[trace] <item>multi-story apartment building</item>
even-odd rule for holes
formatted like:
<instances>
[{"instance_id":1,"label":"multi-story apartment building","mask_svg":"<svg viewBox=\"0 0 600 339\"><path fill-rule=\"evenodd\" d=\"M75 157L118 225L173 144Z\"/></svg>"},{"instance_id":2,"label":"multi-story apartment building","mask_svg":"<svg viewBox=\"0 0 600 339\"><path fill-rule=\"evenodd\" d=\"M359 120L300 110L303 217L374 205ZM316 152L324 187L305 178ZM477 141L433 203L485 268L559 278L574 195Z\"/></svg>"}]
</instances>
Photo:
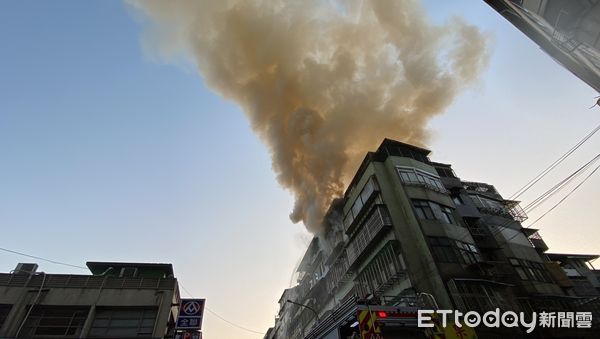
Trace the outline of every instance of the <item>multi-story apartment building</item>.
<instances>
[{"instance_id":1,"label":"multi-story apartment building","mask_svg":"<svg viewBox=\"0 0 600 339\"><path fill-rule=\"evenodd\" d=\"M600 92L600 1L594 0L485 0L488 4L531 39L554 59L597 91ZM515 59L519 59L518 52L515 52Z\"/></svg>"},{"instance_id":2,"label":"multi-story apartment building","mask_svg":"<svg viewBox=\"0 0 600 339\"><path fill-rule=\"evenodd\" d=\"M599 258L599 255L569 254L546 253L546 258L550 261L556 263L564 272L568 279L563 282L562 286L565 294L573 296L600 296L600 280L598 279L597 272L592 265L591 262Z\"/></svg>"},{"instance_id":3,"label":"multi-story apartment building","mask_svg":"<svg viewBox=\"0 0 600 339\"><path fill-rule=\"evenodd\" d=\"M37 264L19 264L13 272L0 274L0 338L173 338L175 334L175 323L180 299L178 286L171 264L96 262L87 262L92 275L52 274L37 271Z\"/></svg>"},{"instance_id":4,"label":"multi-story apartment building","mask_svg":"<svg viewBox=\"0 0 600 339\"><path fill-rule=\"evenodd\" d=\"M483 312L496 309L529 312L543 310L554 311L591 310L598 307L598 301L589 295L578 296L565 269L569 262L554 255L545 255L548 248L535 229L525 228L521 224L527 217L517 202L503 198L491 184L463 181L456 176L450 165L433 162L428 158L429 150L387 139L375 151L368 153L342 198L333 203L324 221L326 231L314 237L300 263L298 285L285 290L280 300L280 312L273 327L265 338L349 338L357 332L358 314L365 308L385 311L379 321L390 335L384 337L423 337L423 329L417 329L414 315L418 308L433 308ZM492 338L502 335L521 336L521 330L513 328L488 330L477 327L479 337ZM546 333L540 330L535 333L543 337L566 334L586 337L592 334L589 329L573 329Z\"/></svg>"}]
</instances>

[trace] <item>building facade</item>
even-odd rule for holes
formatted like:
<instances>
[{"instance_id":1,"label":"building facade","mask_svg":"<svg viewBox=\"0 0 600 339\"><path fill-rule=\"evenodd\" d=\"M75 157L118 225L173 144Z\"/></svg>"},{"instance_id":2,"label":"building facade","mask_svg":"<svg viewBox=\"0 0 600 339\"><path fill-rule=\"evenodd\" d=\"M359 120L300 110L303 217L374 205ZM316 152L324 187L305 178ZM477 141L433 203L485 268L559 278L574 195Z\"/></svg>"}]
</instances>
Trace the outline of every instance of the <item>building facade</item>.
<instances>
[{"instance_id":1,"label":"building facade","mask_svg":"<svg viewBox=\"0 0 600 339\"><path fill-rule=\"evenodd\" d=\"M531 39L554 59L597 91L600 92L600 0L485 0L488 4ZM514 55L517 63L519 55Z\"/></svg>"},{"instance_id":2,"label":"building facade","mask_svg":"<svg viewBox=\"0 0 600 339\"><path fill-rule=\"evenodd\" d=\"M415 329L415 324L401 319L390 320L389 314L410 313L419 308L453 309L483 312L496 309L528 312L539 311L598 311L597 280L587 294L581 294L582 289L575 289L565 260L545 253L549 249L535 229L524 228L521 224L527 217L518 202L503 198L493 186L485 183L464 181L457 177L450 165L433 162L428 158L429 150L386 139L375 152L368 153L342 198L333 203L324 221L327 230L313 238L298 268L298 285L285 290L280 300L280 311L268 338L351 338L356 335L358 319L352 317L366 305L371 309L386 310L384 319L379 319L390 333L396 328L397 337L424 337L424 331ZM536 331L538 337L567 336L592 337L589 329L574 328L561 331ZM480 337L491 338L509 335L516 338L523 334L521 329L499 329L487 332L485 328L475 328ZM591 281L595 276L591 271L584 274ZM596 316L593 326L598 325Z\"/></svg>"},{"instance_id":3,"label":"building facade","mask_svg":"<svg viewBox=\"0 0 600 339\"><path fill-rule=\"evenodd\" d=\"M0 274L0 338L173 338L175 334L175 323L180 299L178 286L171 264L96 262L87 262L90 275L51 274L37 271L37 264L19 264L15 270L9 273Z\"/></svg>"}]
</instances>

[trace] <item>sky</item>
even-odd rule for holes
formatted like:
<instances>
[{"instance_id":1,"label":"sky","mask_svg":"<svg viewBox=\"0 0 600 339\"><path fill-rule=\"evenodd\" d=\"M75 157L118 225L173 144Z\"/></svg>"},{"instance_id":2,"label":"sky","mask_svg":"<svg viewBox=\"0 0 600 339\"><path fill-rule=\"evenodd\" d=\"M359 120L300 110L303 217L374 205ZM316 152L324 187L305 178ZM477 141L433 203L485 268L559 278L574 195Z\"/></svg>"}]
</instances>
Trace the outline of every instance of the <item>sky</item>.
<instances>
[{"instance_id":1,"label":"sky","mask_svg":"<svg viewBox=\"0 0 600 339\"><path fill-rule=\"evenodd\" d=\"M143 28L133 11L124 2L111 1L0 2L0 247L79 266L88 261L172 262L179 282L196 297L207 298L207 307L227 320L262 333L273 324L279 298L311 237L302 226L288 220L294 198L277 184L269 153L250 127L239 107L206 88L197 72L186 62L163 62L143 51L141 39ZM429 17L440 23L457 14L481 28L491 40L490 64L475 85L463 92L445 112L430 123L432 160L451 164L461 179L493 183L502 195L509 196L576 143L600 122L600 108L589 109L597 93L558 64L482 1L429 1L424 2ZM600 216L596 196L600 183L600 175L592 177L562 205L535 225L553 252L600 253ZM600 136L595 136L554 172L521 198L527 203L594 156L600 145ZM259 338L263 337L232 326L208 312L203 327L206 338ZM35 260L0 250L0 271L9 272L19 263ZM39 261L41 272L87 274L85 270ZM533 212L530 221L552 206L552 202Z\"/></svg>"}]
</instances>

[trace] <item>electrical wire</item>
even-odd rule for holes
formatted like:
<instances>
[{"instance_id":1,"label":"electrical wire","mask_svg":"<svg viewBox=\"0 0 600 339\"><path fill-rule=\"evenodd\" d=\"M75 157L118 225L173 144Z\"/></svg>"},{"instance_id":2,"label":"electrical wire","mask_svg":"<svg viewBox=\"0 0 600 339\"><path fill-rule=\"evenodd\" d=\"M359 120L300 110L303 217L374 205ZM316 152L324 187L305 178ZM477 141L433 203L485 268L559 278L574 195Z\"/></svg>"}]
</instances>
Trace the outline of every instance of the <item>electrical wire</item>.
<instances>
[{"instance_id":1,"label":"electrical wire","mask_svg":"<svg viewBox=\"0 0 600 339\"><path fill-rule=\"evenodd\" d=\"M589 167L600 158L600 153L593 158L570 175L564 179L530 203L522 208L527 212L529 212L540 206L545 201L561 190L569 183L580 175Z\"/></svg>"},{"instance_id":2,"label":"electrical wire","mask_svg":"<svg viewBox=\"0 0 600 339\"><path fill-rule=\"evenodd\" d=\"M206 310L221 320L228 324L237 328L251 333L264 335L266 333L264 332L256 331L237 324L232 322L228 320L209 308L209 307L205 305ZM179 285L188 295L189 296L193 298L193 294L191 293L179 282Z\"/></svg>"},{"instance_id":3,"label":"electrical wire","mask_svg":"<svg viewBox=\"0 0 600 339\"><path fill-rule=\"evenodd\" d=\"M576 186L566 195L552 207L533 222L528 226L526 227L529 228L532 226L549 213L557 207L563 202L578 189L600 168L600 164L590 173Z\"/></svg>"},{"instance_id":4,"label":"electrical wire","mask_svg":"<svg viewBox=\"0 0 600 339\"><path fill-rule=\"evenodd\" d=\"M585 136L569 150L527 183L508 198L507 200L516 200L544 177L566 159L593 136L600 129L600 125L598 125L589 133ZM562 189L566 184L581 174L582 173L575 173L563 180L568 182L562 182L556 185L544 194L540 196L533 202L523 208L524 212L528 213L538 207L542 203ZM498 228L491 232L493 236L498 234L513 221L507 221L500 225L494 225ZM593 161L598 160L595 158L583 167L589 166Z\"/></svg>"},{"instance_id":5,"label":"electrical wire","mask_svg":"<svg viewBox=\"0 0 600 339\"><path fill-rule=\"evenodd\" d=\"M584 173L586 169L590 167L593 163L600 159L600 153L574 172L572 173L550 189L539 196L533 201L523 208L524 212L529 213L542 205L542 203L546 201L568 185L572 181L579 176ZM513 229L508 226L515 221L511 219L504 222L498 225L494 225L496 229L490 231L491 235L495 236L501 233L505 229ZM570 191L557 205L554 206L531 224L524 228L530 228L538 221L556 207L570 195L574 192ZM575 190L585 182L598 168L588 175L574 190ZM502 243L506 243L513 239L521 233L519 232L508 238ZM464 236L461 240L465 240L468 236Z\"/></svg>"},{"instance_id":6,"label":"electrical wire","mask_svg":"<svg viewBox=\"0 0 600 339\"><path fill-rule=\"evenodd\" d=\"M599 165L591 172L576 186L566 195L560 200L552 207L534 221L534 222L524 228L530 228L534 225L540 220L557 207L562 203L571 195L585 183L599 168L600 170L600 165ZM505 240L504 244L508 242L521 233L517 233Z\"/></svg>"},{"instance_id":7,"label":"electrical wire","mask_svg":"<svg viewBox=\"0 0 600 339\"><path fill-rule=\"evenodd\" d=\"M584 173L586 169L590 167L593 163L600 159L600 154L597 155L575 171L548 190L539 196L530 203L523 208L523 212L529 213L542 205L546 201L560 191L566 187L570 183L579 176ZM507 226L514 222L512 220L508 220L499 225L495 225L497 228L491 232L494 236L501 233L503 228L510 228ZM511 237L510 239L515 238Z\"/></svg>"},{"instance_id":8,"label":"electrical wire","mask_svg":"<svg viewBox=\"0 0 600 339\"><path fill-rule=\"evenodd\" d=\"M515 200L527 191L562 162L566 159L573 153L582 145L590 139L594 134L600 130L600 125L598 125L588 134L568 151L556 160L526 184L510 196L508 200Z\"/></svg>"},{"instance_id":9,"label":"electrical wire","mask_svg":"<svg viewBox=\"0 0 600 339\"><path fill-rule=\"evenodd\" d=\"M66 266L81 269L88 270L88 268L87 267L71 264L45 258L24 253L0 247L0 250L3 251L31 258L40 260L54 264Z\"/></svg>"}]
</instances>

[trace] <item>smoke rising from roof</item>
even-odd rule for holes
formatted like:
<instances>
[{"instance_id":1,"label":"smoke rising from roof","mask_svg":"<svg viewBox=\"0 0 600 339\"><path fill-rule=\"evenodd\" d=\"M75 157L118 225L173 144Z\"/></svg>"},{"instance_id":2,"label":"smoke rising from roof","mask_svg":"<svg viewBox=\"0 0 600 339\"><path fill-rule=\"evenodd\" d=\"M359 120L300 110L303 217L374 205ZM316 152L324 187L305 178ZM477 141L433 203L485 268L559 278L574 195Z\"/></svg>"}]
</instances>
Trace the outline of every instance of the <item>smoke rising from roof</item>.
<instances>
[{"instance_id":1,"label":"smoke rising from roof","mask_svg":"<svg viewBox=\"0 0 600 339\"><path fill-rule=\"evenodd\" d=\"M135 1L130 4L150 20L146 26L145 44L156 52L167 57L185 55L193 60L207 85L226 98L234 101L242 107L254 130L271 151L273 168L281 185L293 192L296 200L290 217L295 222L303 221L311 233L319 233L325 211L333 199L343 194L344 184L348 182L367 151L375 148L384 137L422 145L428 140L427 122L450 104L460 90L475 80L487 62L486 41L479 30L456 18L441 26L429 23L419 1L346 1L222 0L215 1Z\"/></svg>"}]
</instances>

